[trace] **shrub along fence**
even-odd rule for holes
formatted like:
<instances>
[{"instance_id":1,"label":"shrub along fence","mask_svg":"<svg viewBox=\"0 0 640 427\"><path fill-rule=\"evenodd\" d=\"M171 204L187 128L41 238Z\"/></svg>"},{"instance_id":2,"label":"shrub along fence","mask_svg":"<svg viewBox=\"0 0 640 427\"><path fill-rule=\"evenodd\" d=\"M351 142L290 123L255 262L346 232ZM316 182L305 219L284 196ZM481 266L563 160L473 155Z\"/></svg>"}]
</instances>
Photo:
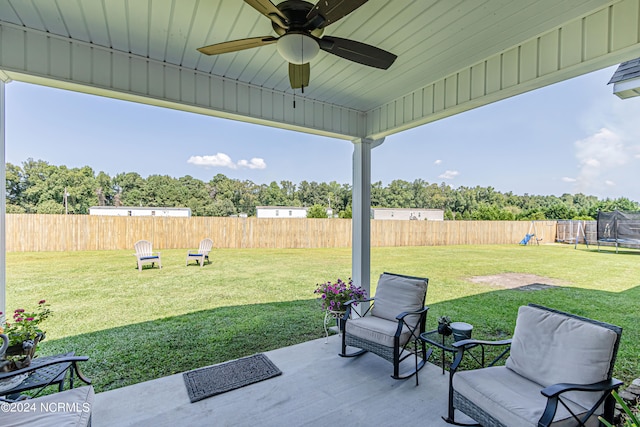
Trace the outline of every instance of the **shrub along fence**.
<instances>
[{"instance_id":1,"label":"shrub along fence","mask_svg":"<svg viewBox=\"0 0 640 427\"><path fill-rule=\"evenodd\" d=\"M150 240L156 250L197 248L200 240L206 237L213 239L215 248L323 248L351 246L351 219L253 218L192 217L188 218L154 217L118 217L73 215L6 214L6 250L10 252L37 251L74 251L131 249L137 240ZM516 244L529 232L530 222L526 221L413 221L371 220L371 245L375 247L392 246L424 246L470 244ZM537 233L543 237L542 243L553 243L556 238L556 221L537 221Z\"/></svg>"}]
</instances>

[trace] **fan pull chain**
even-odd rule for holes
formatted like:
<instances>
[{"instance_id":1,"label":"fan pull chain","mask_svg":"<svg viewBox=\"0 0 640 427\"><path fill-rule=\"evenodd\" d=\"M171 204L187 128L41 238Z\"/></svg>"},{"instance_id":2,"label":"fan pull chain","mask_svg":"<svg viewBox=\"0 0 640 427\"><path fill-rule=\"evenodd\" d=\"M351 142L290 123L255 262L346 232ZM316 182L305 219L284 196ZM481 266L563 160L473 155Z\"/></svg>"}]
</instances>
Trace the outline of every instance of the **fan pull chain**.
<instances>
[{"instance_id":1,"label":"fan pull chain","mask_svg":"<svg viewBox=\"0 0 640 427\"><path fill-rule=\"evenodd\" d=\"M293 106L294 110L296 107L296 101L295 96L296 98L296 92L294 88L293 102ZM301 93L304 94L304 87L305 86L301 85Z\"/></svg>"}]
</instances>

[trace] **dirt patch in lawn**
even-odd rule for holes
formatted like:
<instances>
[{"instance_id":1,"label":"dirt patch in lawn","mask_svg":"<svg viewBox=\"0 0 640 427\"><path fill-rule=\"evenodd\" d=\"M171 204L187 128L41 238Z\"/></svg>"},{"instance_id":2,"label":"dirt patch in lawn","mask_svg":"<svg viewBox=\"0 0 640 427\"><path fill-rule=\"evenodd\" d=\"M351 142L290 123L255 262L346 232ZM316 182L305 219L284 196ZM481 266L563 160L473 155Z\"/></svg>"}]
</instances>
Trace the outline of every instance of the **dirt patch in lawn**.
<instances>
[{"instance_id":1,"label":"dirt patch in lawn","mask_svg":"<svg viewBox=\"0 0 640 427\"><path fill-rule=\"evenodd\" d=\"M469 278L470 282L508 289L514 289L526 291L540 290L563 285L562 281L532 274L518 273L504 273L502 274L486 276L476 276Z\"/></svg>"}]
</instances>

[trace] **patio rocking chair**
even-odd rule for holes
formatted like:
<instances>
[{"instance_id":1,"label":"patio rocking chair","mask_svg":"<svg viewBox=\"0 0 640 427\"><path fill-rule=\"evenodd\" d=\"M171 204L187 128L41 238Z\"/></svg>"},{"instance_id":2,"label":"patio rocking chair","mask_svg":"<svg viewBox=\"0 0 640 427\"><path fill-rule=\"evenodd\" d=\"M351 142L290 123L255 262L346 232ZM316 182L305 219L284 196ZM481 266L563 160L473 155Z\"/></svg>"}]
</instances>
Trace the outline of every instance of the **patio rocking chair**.
<instances>
[{"instance_id":1,"label":"patio rocking chair","mask_svg":"<svg viewBox=\"0 0 640 427\"><path fill-rule=\"evenodd\" d=\"M424 306L429 279L386 273L380 276L377 286L375 298L370 298L358 303L373 302L362 315L356 315L354 308L356 301L346 302L346 312L344 316L344 332L342 336L342 347L340 357L357 357L369 351L393 363L393 379L406 379L416 374L425 364L428 357L425 344L418 337L424 331L428 307ZM415 368L407 372L400 373L400 362L413 355L416 361ZM346 352L349 346L361 349L352 353ZM409 351L411 343L414 347ZM418 364L418 355L421 359ZM420 345L420 353L417 352Z\"/></svg>"},{"instance_id":2,"label":"patio rocking chair","mask_svg":"<svg viewBox=\"0 0 640 427\"><path fill-rule=\"evenodd\" d=\"M519 307L513 339L494 342L490 341L465 340L454 343L458 351L450 369L449 409L446 422L461 425L544 427L549 426L599 426L598 414L612 423L615 401L610 393L623 383L611 377L622 332L620 327L536 305ZM510 352L505 366L491 366L475 370L457 371L466 349L474 346L509 345L500 357ZM455 409L460 410L480 424L462 424L455 421Z\"/></svg>"},{"instance_id":3,"label":"patio rocking chair","mask_svg":"<svg viewBox=\"0 0 640 427\"><path fill-rule=\"evenodd\" d=\"M192 259L202 267L204 264L205 260L210 263L209 257L209 253L212 249L213 245L213 241L209 238L204 238L200 243L198 250L190 250L187 255L186 260L186 264L187 266Z\"/></svg>"},{"instance_id":4,"label":"patio rocking chair","mask_svg":"<svg viewBox=\"0 0 640 427\"><path fill-rule=\"evenodd\" d=\"M134 248L136 252L133 256L136 256L138 271L142 271L143 264L149 264L150 262L152 269L157 261L160 270L162 268L160 256L160 252L153 252L152 243L148 241L144 240L140 240L134 244Z\"/></svg>"}]
</instances>

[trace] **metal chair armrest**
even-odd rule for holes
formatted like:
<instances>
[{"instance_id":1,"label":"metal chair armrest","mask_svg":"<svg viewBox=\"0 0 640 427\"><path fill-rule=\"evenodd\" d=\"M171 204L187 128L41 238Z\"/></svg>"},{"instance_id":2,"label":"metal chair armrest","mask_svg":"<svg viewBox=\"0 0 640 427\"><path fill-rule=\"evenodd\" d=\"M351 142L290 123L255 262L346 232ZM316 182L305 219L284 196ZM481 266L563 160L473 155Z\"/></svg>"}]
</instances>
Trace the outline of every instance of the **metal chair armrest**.
<instances>
[{"instance_id":1,"label":"metal chair armrest","mask_svg":"<svg viewBox=\"0 0 640 427\"><path fill-rule=\"evenodd\" d=\"M455 374L463 358L464 353L468 346L510 346L512 342L512 339L508 339L495 341L492 341L469 339L453 342L452 347L458 349L450 368L451 375ZM504 357L510 349L510 347L506 349L491 362L488 366L492 366Z\"/></svg>"},{"instance_id":2,"label":"metal chair armrest","mask_svg":"<svg viewBox=\"0 0 640 427\"><path fill-rule=\"evenodd\" d=\"M29 373L35 371L44 367L62 363L72 362L73 366L78 362L83 362L89 360L89 356L69 356L67 357L63 357L57 358L35 366L33 364L27 367L9 372L4 373L0 373L0 380L9 378L26 373Z\"/></svg>"},{"instance_id":3,"label":"metal chair armrest","mask_svg":"<svg viewBox=\"0 0 640 427\"><path fill-rule=\"evenodd\" d=\"M363 303L367 302L374 301L375 298L371 297L372 298L360 299L352 299L342 304L346 307L345 314L343 318L345 321L351 318L351 314L352 308L356 306L359 303ZM370 305L364 313L360 315L356 310L356 313L361 317L365 316L371 309L372 305Z\"/></svg>"},{"instance_id":4,"label":"metal chair armrest","mask_svg":"<svg viewBox=\"0 0 640 427\"><path fill-rule=\"evenodd\" d=\"M490 341L470 339L466 339L452 343L452 347L457 348L466 346L472 344L481 345L496 346L509 345L512 343L512 339L501 340L497 341Z\"/></svg>"},{"instance_id":5,"label":"metal chair armrest","mask_svg":"<svg viewBox=\"0 0 640 427\"><path fill-rule=\"evenodd\" d=\"M551 385L540 391L547 399L547 403L544 411L538 423L538 427L546 427L551 425L557 409L558 403L561 402L560 395L565 392L572 391L605 392L592 408L586 413L585 420L590 417L603 402L605 402L605 418L612 422L613 414L613 402L609 391L617 389L623 382L613 378L596 383L588 384L580 384L562 383Z\"/></svg>"},{"instance_id":6,"label":"metal chair armrest","mask_svg":"<svg viewBox=\"0 0 640 427\"><path fill-rule=\"evenodd\" d=\"M396 316L396 320L402 320L408 315L413 315L426 313L428 311L429 307L425 306L424 308L418 311L412 312L403 312Z\"/></svg>"},{"instance_id":7,"label":"metal chair armrest","mask_svg":"<svg viewBox=\"0 0 640 427\"><path fill-rule=\"evenodd\" d=\"M588 391L592 392L609 391L616 389L621 386L623 382L614 378L590 384L583 384L561 383L549 386L541 390L541 394L548 398L556 397L563 393L570 391Z\"/></svg>"},{"instance_id":8,"label":"metal chair armrest","mask_svg":"<svg viewBox=\"0 0 640 427\"><path fill-rule=\"evenodd\" d=\"M348 301L343 304L344 306L348 306L353 305L358 303L374 301L376 299L373 297L369 298L363 299L353 299Z\"/></svg>"},{"instance_id":9,"label":"metal chair armrest","mask_svg":"<svg viewBox=\"0 0 640 427\"><path fill-rule=\"evenodd\" d=\"M425 306L421 310L414 312L403 312L396 316L396 320L398 321L398 325L394 337L400 337L405 326L409 329L412 335L417 338L420 333L424 332L424 326L426 317L429 307ZM405 317L409 315L419 315L420 317L418 321L415 326L410 325L405 321Z\"/></svg>"},{"instance_id":10,"label":"metal chair armrest","mask_svg":"<svg viewBox=\"0 0 640 427\"><path fill-rule=\"evenodd\" d=\"M77 361L73 361L72 363L72 367L75 371L76 374L79 379L85 383L85 384L90 385L92 384L92 380L85 375L84 374L80 368L79 363L78 365ZM88 356L87 359L88 361Z\"/></svg>"}]
</instances>

